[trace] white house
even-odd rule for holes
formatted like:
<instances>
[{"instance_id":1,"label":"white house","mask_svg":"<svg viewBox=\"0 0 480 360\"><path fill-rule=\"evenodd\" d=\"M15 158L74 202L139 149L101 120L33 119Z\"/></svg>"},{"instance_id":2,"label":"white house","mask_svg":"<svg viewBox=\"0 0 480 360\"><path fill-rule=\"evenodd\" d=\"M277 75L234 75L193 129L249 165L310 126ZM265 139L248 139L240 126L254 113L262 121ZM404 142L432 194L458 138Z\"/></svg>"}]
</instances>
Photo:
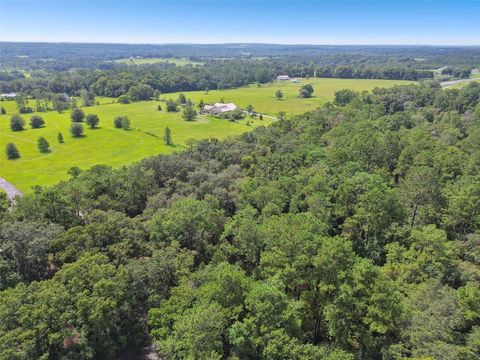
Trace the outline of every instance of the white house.
<instances>
[{"instance_id":1,"label":"white house","mask_svg":"<svg viewBox=\"0 0 480 360\"><path fill-rule=\"evenodd\" d=\"M205 105L203 109L204 112L210 114L215 115L236 110L239 107L233 103L216 103L213 105Z\"/></svg>"},{"instance_id":2,"label":"white house","mask_svg":"<svg viewBox=\"0 0 480 360\"><path fill-rule=\"evenodd\" d=\"M6 93L0 94L0 97L3 98L15 98L17 94L13 92L9 93Z\"/></svg>"},{"instance_id":3,"label":"white house","mask_svg":"<svg viewBox=\"0 0 480 360\"><path fill-rule=\"evenodd\" d=\"M288 80L291 78L287 75L279 75L278 77L277 75L277 80L283 81Z\"/></svg>"}]
</instances>

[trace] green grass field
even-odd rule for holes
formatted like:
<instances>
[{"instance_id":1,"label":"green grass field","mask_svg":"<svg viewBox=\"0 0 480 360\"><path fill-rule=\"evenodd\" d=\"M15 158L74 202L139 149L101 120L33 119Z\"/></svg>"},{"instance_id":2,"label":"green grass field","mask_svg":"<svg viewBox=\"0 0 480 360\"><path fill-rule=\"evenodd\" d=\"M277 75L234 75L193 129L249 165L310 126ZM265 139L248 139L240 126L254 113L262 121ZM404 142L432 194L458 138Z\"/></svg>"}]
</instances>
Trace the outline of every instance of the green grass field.
<instances>
[{"instance_id":1,"label":"green grass field","mask_svg":"<svg viewBox=\"0 0 480 360\"><path fill-rule=\"evenodd\" d=\"M211 117L200 117L194 122L182 121L181 112L171 113L157 111L158 103L165 109L164 102L146 101L129 104L118 104L112 98L96 97L100 105L84 108L85 113L94 113L100 116L100 128L91 130L84 124L85 136L81 138L72 138L69 131L71 123L69 110L60 115L56 112L40 113L46 122L46 127L39 129L31 129L28 125L30 114L24 116L27 123L26 130L19 132L12 132L9 127L10 115L16 112L15 101L5 101L0 103L7 111L7 115L0 115L0 175L24 192L28 192L33 185L50 185L68 177L67 172L70 167L75 166L86 169L96 164L106 164L117 167L160 153L169 153L182 150L187 140L215 137L221 139L248 131L259 125L268 125L274 120L265 116L263 122L255 118L250 126L246 125L248 118L235 123ZM408 83L400 81L369 80L311 79L301 80L301 84L279 83L259 86L253 85L238 89L204 92L185 92L186 96L197 102L202 98L207 103L216 102L223 98L225 102L231 101L242 107L252 104L258 112L274 115L283 110L288 114L296 114L311 110L332 98L336 90L347 88L358 90L370 90L376 87L384 87ZM128 131L113 128L113 119L120 115L127 115L131 121L132 129ZM315 89L315 97L310 99L301 99L297 97L298 89L305 83L312 83ZM22 158L15 160L7 160L4 150L8 142L16 143ZM41 135L49 141L52 151L47 154L40 154L37 148L37 140ZM172 135L175 146L165 146L163 139L164 129L168 126L172 131ZM277 89L281 89L285 95L284 100L276 100L274 94ZM57 133L61 131L65 139L65 144L58 144ZM165 99L178 97L178 93L161 95Z\"/></svg>"},{"instance_id":2,"label":"green grass field","mask_svg":"<svg viewBox=\"0 0 480 360\"><path fill-rule=\"evenodd\" d=\"M281 82L275 82L259 86L255 84L245 87L235 89L223 90L210 90L207 95L204 91L184 92L185 95L193 100L197 103L201 98L206 103L215 103L222 99L226 102L233 102L244 108L250 104L259 112L275 115L280 111L285 111L287 115L294 114L300 114L316 108L326 102L332 100L335 92L341 89L350 89L358 91L367 90L371 90L377 87L390 87L396 85L413 83L408 81L384 80L356 79L334 79L312 78L310 79L299 79L300 83L293 83L289 81ZM299 89L306 84L312 84L315 91L312 98L308 99L304 99L298 98ZM275 99L275 92L279 89L285 94L282 100ZM166 99L171 98L175 99L179 94L164 94L160 97Z\"/></svg>"},{"instance_id":3,"label":"green grass field","mask_svg":"<svg viewBox=\"0 0 480 360\"><path fill-rule=\"evenodd\" d=\"M183 66L188 64L197 65L202 64L199 62L195 62L188 59L182 58L128 58L120 59L114 60L114 62L135 65L153 64L158 63L172 63L178 66Z\"/></svg>"}]
</instances>

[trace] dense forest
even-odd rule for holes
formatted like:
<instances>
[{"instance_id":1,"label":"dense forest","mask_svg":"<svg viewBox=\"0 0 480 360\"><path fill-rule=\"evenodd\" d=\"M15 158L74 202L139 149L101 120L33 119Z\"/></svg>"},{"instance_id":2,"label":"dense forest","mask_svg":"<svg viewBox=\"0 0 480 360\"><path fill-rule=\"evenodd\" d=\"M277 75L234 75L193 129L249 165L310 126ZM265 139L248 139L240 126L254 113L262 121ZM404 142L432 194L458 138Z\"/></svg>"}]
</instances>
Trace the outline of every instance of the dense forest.
<instances>
[{"instance_id":1,"label":"dense forest","mask_svg":"<svg viewBox=\"0 0 480 360\"><path fill-rule=\"evenodd\" d=\"M70 179L52 187L36 187L33 193L20 197L10 209L5 198L0 206L0 359L137 359L143 348L153 343L162 359L319 359L342 360L365 359L480 359L480 84L472 83L461 89L442 90L436 82L426 81L421 84L358 93L348 90L337 91L334 100L318 109L222 142L213 139L196 142L182 153L153 157L119 170L100 164L88 170L69 169ZM78 77L97 89L110 78ZM112 69L112 78L123 74Z\"/></svg>"}]
</instances>

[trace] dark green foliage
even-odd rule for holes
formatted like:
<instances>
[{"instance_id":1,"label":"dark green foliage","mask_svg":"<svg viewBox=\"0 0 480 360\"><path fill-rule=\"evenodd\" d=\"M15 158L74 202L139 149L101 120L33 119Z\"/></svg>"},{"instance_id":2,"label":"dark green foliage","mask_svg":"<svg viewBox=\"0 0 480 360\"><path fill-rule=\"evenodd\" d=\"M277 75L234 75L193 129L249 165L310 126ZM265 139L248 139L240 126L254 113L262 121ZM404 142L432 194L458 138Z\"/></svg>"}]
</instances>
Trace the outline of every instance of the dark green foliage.
<instances>
[{"instance_id":1,"label":"dark green foliage","mask_svg":"<svg viewBox=\"0 0 480 360\"><path fill-rule=\"evenodd\" d=\"M98 116L99 115L93 114L88 114L86 117L85 121L89 126L92 129L96 127L99 124L100 120Z\"/></svg>"},{"instance_id":2,"label":"dark green foliage","mask_svg":"<svg viewBox=\"0 0 480 360\"><path fill-rule=\"evenodd\" d=\"M84 131L83 125L80 123L72 123L71 126L70 131L73 137L80 137L83 135Z\"/></svg>"},{"instance_id":3,"label":"dark green foliage","mask_svg":"<svg viewBox=\"0 0 480 360\"><path fill-rule=\"evenodd\" d=\"M178 111L178 107L176 102L171 99L168 99L166 105L167 112L174 112Z\"/></svg>"},{"instance_id":4,"label":"dark green foliage","mask_svg":"<svg viewBox=\"0 0 480 360\"><path fill-rule=\"evenodd\" d=\"M182 118L186 121L191 121L195 120L197 114L196 111L193 106L187 105L184 109L182 114Z\"/></svg>"},{"instance_id":5,"label":"dark green foliage","mask_svg":"<svg viewBox=\"0 0 480 360\"><path fill-rule=\"evenodd\" d=\"M186 104L187 102L186 96L182 93L181 92L178 96L177 103L181 105Z\"/></svg>"},{"instance_id":6,"label":"dark green foliage","mask_svg":"<svg viewBox=\"0 0 480 360\"><path fill-rule=\"evenodd\" d=\"M120 96L119 96L117 101L119 102L117 103L125 104L129 104L131 101L130 97L127 95L122 95Z\"/></svg>"},{"instance_id":7,"label":"dark green foliage","mask_svg":"<svg viewBox=\"0 0 480 360\"><path fill-rule=\"evenodd\" d=\"M335 92L334 102L335 104L340 106L344 106L348 104L357 96L354 90L344 89Z\"/></svg>"},{"instance_id":8,"label":"dark green foliage","mask_svg":"<svg viewBox=\"0 0 480 360\"><path fill-rule=\"evenodd\" d=\"M311 84L307 84L307 85L302 86L300 90L299 91L299 97L304 98L309 98L313 96L313 94L314 90L312 85Z\"/></svg>"},{"instance_id":9,"label":"dark green foliage","mask_svg":"<svg viewBox=\"0 0 480 360\"><path fill-rule=\"evenodd\" d=\"M1 108L0 106L0 114L2 115L6 115L7 113L6 109L4 109L6 108L2 106Z\"/></svg>"},{"instance_id":10,"label":"dark green foliage","mask_svg":"<svg viewBox=\"0 0 480 360\"><path fill-rule=\"evenodd\" d=\"M30 119L30 125L32 129L40 128L44 126L45 124L45 122L41 116L37 115L33 115Z\"/></svg>"},{"instance_id":11,"label":"dark green foliage","mask_svg":"<svg viewBox=\"0 0 480 360\"><path fill-rule=\"evenodd\" d=\"M130 126L130 121L128 117L126 116L119 116L114 119L114 127L117 128L123 128L124 130L128 130Z\"/></svg>"},{"instance_id":12,"label":"dark green foliage","mask_svg":"<svg viewBox=\"0 0 480 360\"><path fill-rule=\"evenodd\" d=\"M37 142L37 146L38 148L41 153L46 153L50 152L49 146L50 146L47 140L43 137L39 137Z\"/></svg>"},{"instance_id":13,"label":"dark green foliage","mask_svg":"<svg viewBox=\"0 0 480 360\"><path fill-rule=\"evenodd\" d=\"M16 114L15 114L11 116L10 121L10 127L12 131L19 131L23 130L25 125L25 121L20 115Z\"/></svg>"},{"instance_id":14,"label":"dark green foliage","mask_svg":"<svg viewBox=\"0 0 480 360\"><path fill-rule=\"evenodd\" d=\"M283 93L280 89L276 91L275 94L276 99L281 100L283 97Z\"/></svg>"},{"instance_id":15,"label":"dark green foliage","mask_svg":"<svg viewBox=\"0 0 480 360\"><path fill-rule=\"evenodd\" d=\"M20 157L20 153L18 149L15 144L11 143L8 143L6 146L6 154L8 159L11 160L16 159Z\"/></svg>"},{"instance_id":16,"label":"dark green foliage","mask_svg":"<svg viewBox=\"0 0 480 360\"><path fill-rule=\"evenodd\" d=\"M172 145L172 138L171 131L168 126L167 128L166 126L164 136L164 140L166 145Z\"/></svg>"},{"instance_id":17,"label":"dark green foliage","mask_svg":"<svg viewBox=\"0 0 480 360\"><path fill-rule=\"evenodd\" d=\"M60 131L57 136L57 138L59 143L64 143L64 139L62 134Z\"/></svg>"},{"instance_id":18,"label":"dark green foliage","mask_svg":"<svg viewBox=\"0 0 480 360\"><path fill-rule=\"evenodd\" d=\"M80 108L73 108L71 114L71 118L72 122L80 122L84 121L85 117L85 115L84 111Z\"/></svg>"}]
</instances>

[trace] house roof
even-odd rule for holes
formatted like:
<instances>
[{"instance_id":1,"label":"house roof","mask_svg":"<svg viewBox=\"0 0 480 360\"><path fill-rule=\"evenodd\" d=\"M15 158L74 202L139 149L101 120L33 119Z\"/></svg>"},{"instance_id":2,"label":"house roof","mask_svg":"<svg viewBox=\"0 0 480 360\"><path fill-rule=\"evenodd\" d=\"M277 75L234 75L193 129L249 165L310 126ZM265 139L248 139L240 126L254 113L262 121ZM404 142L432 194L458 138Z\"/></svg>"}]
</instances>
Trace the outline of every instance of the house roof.
<instances>
[{"instance_id":1,"label":"house roof","mask_svg":"<svg viewBox=\"0 0 480 360\"><path fill-rule=\"evenodd\" d=\"M238 108L238 106L233 103L216 103L213 105L205 105L204 108L205 111L216 111L225 112L232 111Z\"/></svg>"}]
</instances>

